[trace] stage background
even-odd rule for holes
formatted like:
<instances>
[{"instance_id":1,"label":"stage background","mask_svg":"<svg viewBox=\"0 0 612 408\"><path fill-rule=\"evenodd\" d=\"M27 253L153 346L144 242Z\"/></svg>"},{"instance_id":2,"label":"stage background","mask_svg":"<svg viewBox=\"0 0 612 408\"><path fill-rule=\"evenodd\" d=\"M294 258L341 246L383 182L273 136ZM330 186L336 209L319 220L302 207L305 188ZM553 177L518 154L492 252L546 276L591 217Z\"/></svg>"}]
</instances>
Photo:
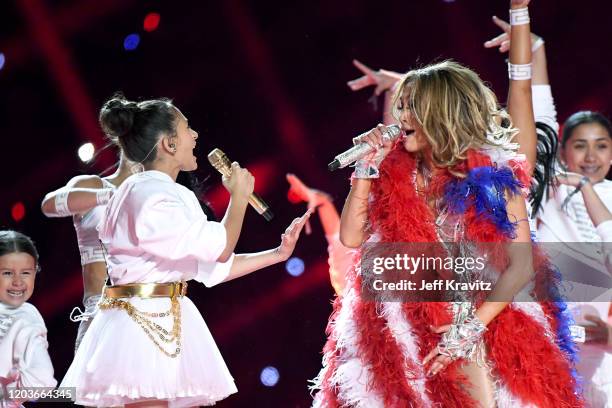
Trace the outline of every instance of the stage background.
<instances>
[{"instance_id":1,"label":"stage background","mask_svg":"<svg viewBox=\"0 0 612 408\"><path fill-rule=\"evenodd\" d=\"M97 124L97 114L102 102L119 89L130 99L171 97L198 132L199 177L207 178L208 198L221 216L228 198L205 156L214 147L222 148L231 159L250 169L257 178L256 189L270 204L277 217L269 224L249 209L237 251L244 252L272 248L292 218L302 213L306 206L288 203L285 173L294 172L308 184L332 194L339 209L348 190L349 170L327 173L326 166L333 156L351 145L351 138L379 123L381 111L368 102L372 90L352 92L345 83L361 74L350 63L354 57L376 68L404 71L429 62L452 58L476 70L504 102L508 84L504 54L482 48L482 43L500 32L491 21L492 14L507 18L507 2L486 0L340 1L245 1L26 0L0 3L0 51L3 62L0 72L0 127L2 160L0 208L0 226L17 229L31 236L39 246L42 268L32 300L46 319L50 352L59 381L71 361L77 326L68 320L69 311L81 302L82 288L79 257L71 219L46 219L38 209L43 196L79 174L101 173L116 161L115 151L107 148L90 164L81 163L76 149L90 141L99 149L106 144ZM281 264L209 290L195 283L190 286L190 295L206 320L237 383L239 393L219 403L218 407L308 407L311 400L306 386L321 367L321 352L333 295L328 276L326 244L317 216L312 218L313 234L300 240L295 254L306 263L302 276L290 276ZM569 1L535 0L531 2L532 29L546 40L550 76L560 121L578 109L593 109L611 115L610 39L612 35L609 1ZM265 366L274 366L281 375L275 387L264 387L259 378ZM153 11L161 17L157 28L149 32L142 27L145 17ZM139 44L133 51L124 50L124 39L131 34L139 34Z\"/></svg>"}]
</instances>

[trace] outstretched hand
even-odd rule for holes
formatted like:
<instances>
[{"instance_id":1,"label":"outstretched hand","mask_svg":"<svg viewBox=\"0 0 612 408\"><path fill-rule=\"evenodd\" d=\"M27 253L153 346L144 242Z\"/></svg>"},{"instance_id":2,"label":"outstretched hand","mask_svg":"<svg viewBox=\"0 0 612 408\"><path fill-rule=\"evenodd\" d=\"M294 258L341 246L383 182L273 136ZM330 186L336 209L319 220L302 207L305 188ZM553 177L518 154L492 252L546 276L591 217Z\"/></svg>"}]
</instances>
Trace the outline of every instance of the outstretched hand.
<instances>
[{"instance_id":1,"label":"outstretched hand","mask_svg":"<svg viewBox=\"0 0 612 408\"><path fill-rule=\"evenodd\" d=\"M308 204L308 209L316 210L316 208L324 204L329 203L332 201L331 197L325 192L315 189L310 188L303 183L295 174L287 173L286 178L290 185L288 196L289 200L294 203L298 203L300 199ZM308 220L305 225L305 231L306 235L311 235L312 229L309 221Z\"/></svg>"},{"instance_id":2,"label":"outstretched hand","mask_svg":"<svg viewBox=\"0 0 612 408\"><path fill-rule=\"evenodd\" d=\"M504 53L509 51L511 43L511 25L504 20L497 17L498 16L493 16L492 19L494 24L498 26L503 32L497 36L485 42L484 45L485 48L498 48L500 53ZM541 37L531 32L531 42L533 48L534 45ZM532 51L536 51L534 50L540 47L538 44Z\"/></svg>"},{"instance_id":3,"label":"outstretched hand","mask_svg":"<svg viewBox=\"0 0 612 408\"><path fill-rule=\"evenodd\" d=\"M353 62L354 66L361 71L364 75L354 80L348 81L347 85L354 91L360 90L370 86L375 86L374 95L379 95L385 91L393 87L397 81L401 79L401 74L394 72L380 69L376 71L367 66L354 58Z\"/></svg>"},{"instance_id":4,"label":"outstretched hand","mask_svg":"<svg viewBox=\"0 0 612 408\"><path fill-rule=\"evenodd\" d=\"M306 222L310 217L314 210L315 209L308 209L304 215L298 218L295 218L289 226L281 236L281 245L277 248L277 252L281 258L281 259L286 260L290 257L294 250L298 239L303 228Z\"/></svg>"},{"instance_id":5,"label":"outstretched hand","mask_svg":"<svg viewBox=\"0 0 612 408\"><path fill-rule=\"evenodd\" d=\"M290 185L289 193L291 196L291 198L297 198L300 200L308 203L308 208L312 208L316 206L315 200L316 190L314 190L305 185L296 175L291 173L287 173L286 178Z\"/></svg>"},{"instance_id":6,"label":"outstretched hand","mask_svg":"<svg viewBox=\"0 0 612 408\"><path fill-rule=\"evenodd\" d=\"M511 38L510 33L511 27L509 23L501 19L494 15L492 18L494 24L498 26L503 32L497 36L489 40L484 43L485 48L499 48L499 52L503 53L507 52L510 48L510 44Z\"/></svg>"}]
</instances>

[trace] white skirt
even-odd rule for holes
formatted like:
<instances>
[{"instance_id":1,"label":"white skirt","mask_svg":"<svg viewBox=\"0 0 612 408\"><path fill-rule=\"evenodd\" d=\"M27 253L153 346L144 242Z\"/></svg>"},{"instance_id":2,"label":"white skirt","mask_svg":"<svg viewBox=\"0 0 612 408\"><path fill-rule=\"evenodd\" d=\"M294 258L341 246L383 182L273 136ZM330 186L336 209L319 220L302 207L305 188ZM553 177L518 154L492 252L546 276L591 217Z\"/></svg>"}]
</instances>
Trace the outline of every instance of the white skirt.
<instances>
[{"instance_id":1,"label":"white skirt","mask_svg":"<svg viewBox=\"0 0 612 408\"><path fill-rule=\"evenodd\" d=\"M181 310L181 353L174 359L161 352L144 331L142 327L129 317L125 310L117 309L100 310L95 316L80 345L73 361L60 386L65 387L76 387L76 405L114 407L130 403L152 400L167 400L170 408L212 405L237 391L232 377L201 315L193 303L186 296L179 299ZM130 302L139 310L145 312L166 312L170 307L170 298L154 298L150 299L130 298ZM173 316L151 319L169 331L172 327ZM170 354L176 349L176 343L166 344L159 342Z\"/></svg>"}]
</instances>

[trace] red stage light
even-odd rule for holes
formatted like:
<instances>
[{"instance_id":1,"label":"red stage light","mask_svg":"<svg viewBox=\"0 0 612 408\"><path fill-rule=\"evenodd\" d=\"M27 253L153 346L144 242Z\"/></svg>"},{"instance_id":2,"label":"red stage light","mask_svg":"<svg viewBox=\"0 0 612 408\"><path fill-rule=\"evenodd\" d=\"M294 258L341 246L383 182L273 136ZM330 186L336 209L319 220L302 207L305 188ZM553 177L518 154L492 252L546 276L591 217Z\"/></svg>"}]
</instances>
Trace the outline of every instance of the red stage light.
<instances>
[{"instance_id":1,"label":"red stage light","mask_svg":"<svg viewBox=\"0 0 612 408\"><path fill-rule=\"evenodd\" d=\"M24 218L25 214L25 207L23 203L22 202L18 202L13 205L11 212L12 218L17 222L21 221Z\"/></svg>"},{"instance_id":2,"label":"red stage light","mask_svg":"<svg viewBox=\"0 0 612 408\"><path fill-rule=\"evenodd\" d=\"M144 30L148 32L155 31L158 27L160 19L160 15L157 13L148 13L144 20Z\"/></svg>"}]
</instances>

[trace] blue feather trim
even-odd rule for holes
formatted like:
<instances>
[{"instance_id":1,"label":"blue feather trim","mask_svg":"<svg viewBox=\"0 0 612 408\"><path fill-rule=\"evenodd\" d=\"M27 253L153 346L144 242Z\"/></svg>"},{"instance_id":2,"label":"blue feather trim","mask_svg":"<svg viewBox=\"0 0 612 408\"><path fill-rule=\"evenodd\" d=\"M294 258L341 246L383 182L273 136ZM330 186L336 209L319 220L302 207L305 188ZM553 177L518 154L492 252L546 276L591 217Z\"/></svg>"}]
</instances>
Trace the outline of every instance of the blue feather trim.
<instances>
[{"instance_id":1,"label":"blue feather trim","mask_svg":"<svg viewBox=\"0 0 612 408\"><path fill-rule=\"evenodd\" d=\"M500 168L488 166L472 168L465 179L452 181L447 187L445 193L445 199L450 212L464 214L470 206L474 206L477 214L486 218L494 224L500 232L509 237L514 237L515 224L509 220L506 210L506 200L504 194L507 191L513 194L519 194L522 186L508 167Z\"/></svg>"},{"instance_id":2,"label":"blue feather trim","mask_svg":"<svg viewBox=\"0 0 612 408\"><path fill-rule=\"evenodd\" d=\"M572 337L570 327L575 323L570 311L568 310L567 305L558 289L562 278L560 271L551 263L552 282L549 287L549 298L552 300L555 307L554 312L555 319L557 323L557 332L556 341L560 349L567 357L570 362L572 376L575 378L577 386L576 393L582 393L582 380L575 367L579 359L577 346Z\"/></svg>"}]
</instances>

